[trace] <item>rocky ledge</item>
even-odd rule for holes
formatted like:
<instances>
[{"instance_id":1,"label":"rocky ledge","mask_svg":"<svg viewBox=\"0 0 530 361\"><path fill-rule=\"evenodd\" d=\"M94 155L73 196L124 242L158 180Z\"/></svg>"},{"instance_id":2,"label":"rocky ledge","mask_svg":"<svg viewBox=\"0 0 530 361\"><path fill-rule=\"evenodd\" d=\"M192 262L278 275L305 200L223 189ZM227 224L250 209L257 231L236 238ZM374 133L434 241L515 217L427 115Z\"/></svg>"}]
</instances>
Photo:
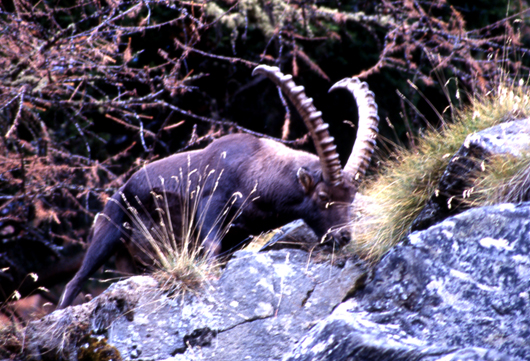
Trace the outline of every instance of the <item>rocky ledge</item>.
<instances>
[{"instance_id":1,"label":"rocky ledge","mask_svg":"<svg viewBox=\"0 0 530 361\"><path fill-rule=\"evenodd\" d=\"M32 355L40 355L59 350L63 359L77 359L80 351L86 352L89 344L82 335L90 333L105 339L105 346L111 345L122 359L163 360L262 360L281 359L298 340L317 322L329 315L366 273L366 268L363 262L358 261L314 263L309 252L284 249L259 253L244 251L237 252L227 265L220 279L210 281L194 294L173 298L161 291L156 281L148 276L137 276L115 284L97 298L86 304L57 311L42 319L32 323L28 330Z\"/></svg>"},{"instance_id":2,"label":"rocky ledge","mask_svg":"<svg viewBox=\"0 0 530 361\"><path fill-rule=\"evenodd\" d=\"M284 249L257 253L241 251L228 263L220 279L211 281L199 292L174 299L159 290L157 282L147 276L134 277L113 285L102 295L86 304L59 311L31 324L27 331L28 349L31 355L41 355L58 350L64 359L77 359L80 351L86 352L89 343L78 335L91 333L105 340L106 350L111 346L114 353L123 359L158 360L437 360L528 360L530 355L530 203L510 204L471 209L426 230L413 233L371 269L358 260L332 265L328 262L314 263L306 251Z\"/></svg>"},{"instance_id":3,"label":"rocky ledge","mask_svg":"<svg viewBox=\"0 0 530 361\"><path fill-rule=\"evenodd\" d=\"M285 359L290 361L303 360L529 360L530 354L530 202L518 205L508 204L472 209L425 230L411 234L404 243L391 250L374 269L365 286L336 308L332 314L314 327Z\"/></svg>"}]
</instances>

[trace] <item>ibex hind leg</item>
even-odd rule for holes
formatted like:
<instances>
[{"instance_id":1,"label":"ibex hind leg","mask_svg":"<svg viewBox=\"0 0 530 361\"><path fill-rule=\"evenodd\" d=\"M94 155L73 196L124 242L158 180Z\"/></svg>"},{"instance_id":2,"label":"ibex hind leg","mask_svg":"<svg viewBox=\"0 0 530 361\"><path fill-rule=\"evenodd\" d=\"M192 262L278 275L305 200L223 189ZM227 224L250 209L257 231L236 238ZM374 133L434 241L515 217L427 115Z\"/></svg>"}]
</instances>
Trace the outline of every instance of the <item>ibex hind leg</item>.
<instances>
[{"instance_id":1,"label":"ibex hind leg","mask_svg":"<svg viewBox=\"0 0 530 361\"><path fill-rule=\"evenodd\" d=\"M70 305L81 291L83 285L93 273L97 271L119 248L123 246L121 239L123 236L121 225L124 217L123 213L116 204L115 206L106 207L104 213L111 215L112 222L105 216L99 216L94 227L94 231L92 239L81 266L72 280L67 285L59 302L58 309L64 308Z\"/></svg>"}]
</instances>

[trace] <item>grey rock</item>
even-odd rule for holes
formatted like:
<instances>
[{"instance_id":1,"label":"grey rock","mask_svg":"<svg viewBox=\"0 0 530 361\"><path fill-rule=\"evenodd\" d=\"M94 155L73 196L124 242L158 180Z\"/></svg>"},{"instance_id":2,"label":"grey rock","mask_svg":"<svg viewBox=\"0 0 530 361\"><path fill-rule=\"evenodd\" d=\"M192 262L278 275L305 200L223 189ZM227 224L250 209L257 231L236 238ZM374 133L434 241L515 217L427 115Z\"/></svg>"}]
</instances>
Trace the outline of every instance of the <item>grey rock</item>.
<instances>
[{"instance_id":1,"label":"grey rock","mask_svg":"<svg viewBox=\"0 0 530 361\"><path fill-rule=\"evenodd\" d=\"M374 269L364 288L355 293L350 299L338 306L330 316L315 326L284 359L287 360L466 360L530 360L530 202L518 205L508 204L472 209L450 218L427 230L411 234L405 243L397 246L388 253Z\"/></svg>"},{"instance_id":2,"label":"grey rock","mask_svg":"<svg viewBox=\"0 0 530 361\"><path fill-rule=\"evenodd\" d=\"M448 217L459 213L466 209L453 196L460 196L470 186L469 179L471 172L478 170L483 160L493 155L499 155L510 154L517 157L526 152L530 151L530 118L503 123L468 136L459 150L451 159L439 182L436 193L432 195L422 211L412 224L411 231L424 230Z\"/></svg>"},{"instance_id":3,"label":"grey rock","mask_svg":"<svg viewBox=\"0 0 530 361\"><path fill-rule=\"evenodd\" d=\"M178 299L170 299L164 295L135 309L134 319L118 318L108 329L108 342L117 348L124 359L211 360L269 360L280 359L291 346L315 323L331 313L334 307L339 304L365 270L363 264L349 261L341 268L325 263L318 264L311 262L309 254L299 250L282 250L256 254L248 251L237 252L226 268L218 281L213 281L201 292Z\"/></svg>"},{"instance_id":4,"label":"grey rock","mask_svg":"<svg viewBox=\"0 0 530 361\"><path fill-rule=\"evenodd\" d=\"M304 249L308 250L319 245L320 241L318 238L302 219L300 219L289 223L279 229L267 243L262 247L260 251L275 250L287 248L294 249Z\"/></svg>"},{"instance_id":5,"label":"grey rock","mask_svg":"<svg viewBox=\"0 0 530 361\"><path fill-rule=\"evenodd\" d=\"M29 333L29 348L36 357L46 352L59 352L59 359L77 360L79 342L89 333L105 336L105 343L118 350L124 360L279 360L314 324L330 314L335 307L345 298L360 278L365 277L366 269L364 262L351 260L333 265L328 262L314 263L308 251L283 249L276 251L257 253L246 251L236 252L225 268L220 278L209 282L196 292L172 299L158 287L158 283L150 276L136 276L114 284L104 293L88 303L55 312L32 324Z\"/></svg>"},{"instance_id":6,"label":"grey rock","mask_svg":"<svg viewBox=\"0 0 530 361\"><path fill-rule=\"evenodd\" d=\"M84 304L56 311L36 321L30 322L26 328L25 359L34 360L42 360L41 355L46 355L53 359L63 360L77 360L78 350L84 338L92 333L99 334L103 332L118 318L132 319L136 308L139 304L150 303L158 292L158 284L153 278L145 276L136 276L112 285L105 291L104 295Z\"/></svg>"}]
</instances>

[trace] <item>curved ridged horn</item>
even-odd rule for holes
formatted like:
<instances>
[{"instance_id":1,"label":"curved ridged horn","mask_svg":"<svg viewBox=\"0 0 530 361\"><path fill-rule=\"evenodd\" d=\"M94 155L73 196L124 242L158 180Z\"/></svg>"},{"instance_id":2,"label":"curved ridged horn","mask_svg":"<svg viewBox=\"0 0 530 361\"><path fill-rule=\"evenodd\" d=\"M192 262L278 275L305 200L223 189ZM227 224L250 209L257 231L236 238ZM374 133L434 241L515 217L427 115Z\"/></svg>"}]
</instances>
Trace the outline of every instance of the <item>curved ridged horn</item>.
<instances>
[{"instance_id":1,"label":"curved ridged horn","mask_svg":"<svg viewBox=\"0 0 530 361\"><path fill-rule=\"evenodd\" d=\"M377 112L377 106L374 95L369 89L367 83L361 81L357 78L345 78L332 86L329 91L341 88L348 90L353 95L357 102L359 121L357 135L351 154L344 169L345 176L351 177L351 182L355 184L357 188L368 167L375 148L378 129L379 118Z\"/></svg>"},{"instance_id":2,"label":"curved ridged horn","mask_svg":"<svg viewBox=\"0 0 530 361\"><path fill-rule=\"evenodd\" d=\"M342 170L338 154L334 142L334 138L330 136L328 129L329 125L322 120L322 113L314 107L312 98L308 98L305 94L303 86L296 86L291 75L284 75L279 68L265 65L259 65L253 70L253 75L260 74L265 75L274 82L291 101L303 119L309 131L316 149L321 165L324 181L333 186L343 183Z\"/></svg>"}]
</instances>

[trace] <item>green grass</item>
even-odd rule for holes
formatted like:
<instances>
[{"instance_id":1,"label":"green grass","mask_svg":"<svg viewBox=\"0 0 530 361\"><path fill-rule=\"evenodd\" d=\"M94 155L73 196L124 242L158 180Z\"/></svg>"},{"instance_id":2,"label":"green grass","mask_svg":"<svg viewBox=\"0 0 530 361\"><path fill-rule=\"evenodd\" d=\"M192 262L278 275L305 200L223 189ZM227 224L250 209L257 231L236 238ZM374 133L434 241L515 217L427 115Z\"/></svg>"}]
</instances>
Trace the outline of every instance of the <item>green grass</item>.
<instances>
[{"instance_id":1,"label":"green grass","mask_svg":"<svg viewBox=\"0 0 530 361\"><path fill-rule=\"evenodd\" d=\"M500 86L495 91L472 100L469 106L457 112L452 123L446 123L442 129L427 131L423 136L416 138L414 148L398 147L392 159L384 162L377 176L366 180L361 192L372 200L358 210L363 215L362 220L353 226L353 240L346 250L373 261L377 260L408 233L410 225L423 208L426 202L436 190L438 182L452 156L460 147L468 135L507 121L525 118L530 114L530 102L527 85L521 82L516 85ZM505 165L506 171L501 175L492 175L499 165L493 161L476 179L472 197L468 201L474 206L496 203L502 200L494 194L503 194L507 191L495 192L491 189L500 188L499 177L507 184L528 184L523 181L512 181L509 173L527 179L528 173L522 170L528 168L528 164L520 160L509 160L504 158L499 161Z\"/></svg>"}]
</instances>

